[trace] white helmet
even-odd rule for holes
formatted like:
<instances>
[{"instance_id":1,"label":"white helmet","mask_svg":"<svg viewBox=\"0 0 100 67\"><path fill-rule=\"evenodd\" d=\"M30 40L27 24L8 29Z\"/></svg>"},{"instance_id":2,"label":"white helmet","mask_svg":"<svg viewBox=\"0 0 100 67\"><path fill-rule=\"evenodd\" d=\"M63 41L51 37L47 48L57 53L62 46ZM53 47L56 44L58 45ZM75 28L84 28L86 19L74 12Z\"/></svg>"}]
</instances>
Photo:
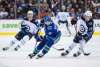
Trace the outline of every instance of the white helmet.
<instances>
[{"instance_id":1,"label":"white helmet","mask_svg":"<svg viewBox=\"0 0 100 67\"><path fill-rule=\"evenodd\" d=\"M91 11L87 11L83 14L86 16L88 16L92 17L92 12Z\"/></svg>"},{"instance_id":2,"label":"white helmet","mask_svg":"<svg viewBox=\"0 0 100 67\"><path fill-rule=\"evenodd\" d=\"M30 10L26 13L28 14L32 14L33 16L33 12L34 11Z\"/></svg>"},{"instance_id":3,"label":"white helmet","mask_svg":"<svg viewBox=\"0 0 100 67\"><path fill-rule=\"evenodd\" d=\"M62 8L64 10L67 8L63 5Z\"/></svg>"}]
</instances>

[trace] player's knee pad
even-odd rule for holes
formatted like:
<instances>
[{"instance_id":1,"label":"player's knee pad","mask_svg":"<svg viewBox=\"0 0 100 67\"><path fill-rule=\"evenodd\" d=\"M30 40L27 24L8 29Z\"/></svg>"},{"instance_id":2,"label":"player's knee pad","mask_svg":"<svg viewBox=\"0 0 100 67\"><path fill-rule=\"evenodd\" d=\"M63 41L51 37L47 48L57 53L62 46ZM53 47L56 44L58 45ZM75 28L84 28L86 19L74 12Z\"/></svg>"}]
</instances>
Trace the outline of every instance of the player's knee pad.
<instances>
[{"instance_id":1,"label":"player's knee pad","mask_svg":"<svg viewBox=\"0 0 100 67\"><path fill-rule=\"evenodd\" d=\"M23 46L28 40L29 42L30 37L27 35L23 37L24 38L20 40L22 41L20 41Z\"/></svg>"}]
</instances>

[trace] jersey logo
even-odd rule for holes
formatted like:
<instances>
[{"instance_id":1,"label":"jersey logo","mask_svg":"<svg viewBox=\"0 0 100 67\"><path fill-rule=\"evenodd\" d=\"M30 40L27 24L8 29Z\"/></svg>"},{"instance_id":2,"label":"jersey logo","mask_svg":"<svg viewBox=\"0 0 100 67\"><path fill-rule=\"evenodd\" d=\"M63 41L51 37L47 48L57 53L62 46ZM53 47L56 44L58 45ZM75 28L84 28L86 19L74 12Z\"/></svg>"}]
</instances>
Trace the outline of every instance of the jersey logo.
<instances>
[{"instance_id":1,"label":"jersey logo","mask_svg":"<svg viewBox=\"0 0 100 67\"><path fill-rule=\"evenodd\" d=\"M80 33L84 33L86 31L84 26L82 25L80 25Z\"/></svg>"}]
</instances>

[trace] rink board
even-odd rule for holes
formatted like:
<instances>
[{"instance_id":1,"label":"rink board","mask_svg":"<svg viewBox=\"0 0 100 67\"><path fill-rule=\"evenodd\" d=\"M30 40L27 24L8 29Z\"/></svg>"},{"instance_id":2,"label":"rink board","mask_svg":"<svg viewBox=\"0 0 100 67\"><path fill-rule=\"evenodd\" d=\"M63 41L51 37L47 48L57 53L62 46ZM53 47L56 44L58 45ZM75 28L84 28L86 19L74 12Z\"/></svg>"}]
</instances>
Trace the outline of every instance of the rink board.
<instances>
[{"instance_id":1,"label":"rink board","mask_svg":"<svg viewBox=\"0 0 100 67\"><path fill-rule=\"evenodd\" d=\"M17 32L20 31L20 27L22 20L0 20L0 36L9 36L16 35ZM94 24L95 28L94 36L100 36L100 20L96 19L94 20L95 26ZM73 34L75 34L75 30L73 30L74 28L75 27L71 26L70 21L69 19L69 24ZM65 30L67 28L62 25L63 26L59 28L61 28L61 30ZM55 24L57 24L57 20L54 19L56 18L51 18L54 20Z\"/></svg>"}]
</instances>

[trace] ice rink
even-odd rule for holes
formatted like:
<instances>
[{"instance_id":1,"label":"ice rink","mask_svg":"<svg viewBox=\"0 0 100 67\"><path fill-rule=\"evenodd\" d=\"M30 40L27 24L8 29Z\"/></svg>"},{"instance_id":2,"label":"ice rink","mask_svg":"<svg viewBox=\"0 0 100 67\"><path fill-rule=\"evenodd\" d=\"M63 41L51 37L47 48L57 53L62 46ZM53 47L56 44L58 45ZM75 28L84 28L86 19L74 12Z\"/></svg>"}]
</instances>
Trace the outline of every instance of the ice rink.
<instances>
[{"instance_id":1,"label":"ice rink","mask_svg":"<svg viewBox=\"0 0 100 67\"><path fill-rule=\"evenodd\" d=\"M92 54L89 56L84 56L82 55L76 58L75 58L72 56L74 52L75 53L77 49L77 47L67 56L66 57L62 57L60 56L61 52L64 52L62 51L58 51L53 48L51 48L51 49L48 54L43 57L44 58L38 59L34 59L36 58L30 59L29 60L28 54L32 53L33 50L35 45L35 41L33 37L29 42L27 42L23 47L17 51L14 51L14 47L16 46L14 46L8 51L3 52L2 49L4 47L8 45L9 43L13 38L13 36L0 36L0 67L100 67L100 36L93 36L93 38L88 42L84 48L84 49L86 52L90 52ZM70 31L74 33L74 35L70 36L72 37L67 37L66 32L67 34L66 30L66 26L63 25L58 28L61 29L62 33L62 36L59 42L52 47L58 48L64 48L62 47L67 48L72 42L73 38L75 34L75 30L71 27L70 29L72 30Z\"/></svg>"},{"instance_id":2,"label":"ice rink","mask_svg":"<svg viewBox=\"0 0 100 67\"><path fill-rule=\"evenodd\" d=\"M34 48L34 43L35 45L34 38L29 41L29 42L18 51L14 51L13 48L13 47L8 51L3 52L2 49L4 46L8 45L9 41L14 38L12 36L8 37L2 36L0 38L0 67L100 67L100 38L99 40L100 36L93 36L93 37L85 47L85 51L87 52L91 52L91 55L89 56L84 56L82 55L76 58L72 57L73 51L74 53L77 48L72 51L69 55L65 57L61 57L60 55L62 51L58 51L52 48L51 48L50 52L41 59L37 59L33 58L34 59L29 59L27 55L32 52L32 51ZM61 42L59 42L53 47L57 48L61 48L63 47L67 48L72 42L73 37L62 37L60 41Z\"/></svg>"}]
</instances>

